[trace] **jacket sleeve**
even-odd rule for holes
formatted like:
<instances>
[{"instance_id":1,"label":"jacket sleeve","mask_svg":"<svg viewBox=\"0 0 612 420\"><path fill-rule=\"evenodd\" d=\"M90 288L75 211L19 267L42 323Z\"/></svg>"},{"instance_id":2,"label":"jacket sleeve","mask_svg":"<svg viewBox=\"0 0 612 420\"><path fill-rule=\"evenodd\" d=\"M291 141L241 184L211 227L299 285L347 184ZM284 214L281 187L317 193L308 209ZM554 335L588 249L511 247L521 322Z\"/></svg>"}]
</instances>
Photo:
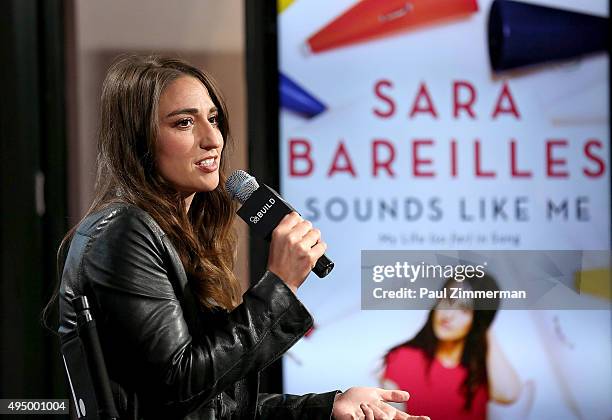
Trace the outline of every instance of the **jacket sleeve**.
<instances>
[{"instance_id":1,"label":"jacket sleeve","mask_svg":"<svg viewBox=\"0 0 612 420\"><path fill-rule=\"evenodd\" d=\"M290 348L312 325L312 317L282 280L269 271L243 295L243 303L225 317L227 322L206 326L206 334L192 335L184 318L182 309L168 277L168 263L165 259L164 242L147 220L132 211L127 211L111 222L98 237L90 241L79 272L83 283L90 285L107 339L125 368L131 370L130 376L137 375L137 385L159 404L170 410L181 411L210 400L250 371L263 369Z\"/></svg>"},{"instance_id":2,"label":"jacket sleeve","mask_svg":"<svg viewBox=\"0 0 612 420\"><path fill-rule=\"evenodd\" d=\"M336 395L339 391L326 392L328 393L316 394L295 395L285 394L270 394L260 393L258 397L257 412L257 420L330 420L334 401Z\"/></svg>"}]
</instances>

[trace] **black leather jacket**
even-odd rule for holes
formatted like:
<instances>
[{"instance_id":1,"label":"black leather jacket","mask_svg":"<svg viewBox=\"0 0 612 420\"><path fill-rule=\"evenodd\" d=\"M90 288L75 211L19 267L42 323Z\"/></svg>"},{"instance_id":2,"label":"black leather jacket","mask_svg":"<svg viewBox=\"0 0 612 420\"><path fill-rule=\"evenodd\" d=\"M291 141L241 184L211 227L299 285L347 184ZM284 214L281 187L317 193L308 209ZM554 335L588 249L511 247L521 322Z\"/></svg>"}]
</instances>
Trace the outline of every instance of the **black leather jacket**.
<instances>
[{"instance_id":1,"label":"black leather jacket","mask_svg":"<svg viewBox=\"0 0 612 420\"><path fill-rule=\"evenodd\" d=\"M335 392L297 396L258 393L259 372L289 349L312 325L312 317L288 287L272 273L268 272L244 294L242 304L230 313L201 311L187 284L187 277L177 252L154 219L141 209L125 204L115 204L86 218L79 226L70 245L63 271L60 290L60 335L70 334L76 327L76 317L70 301L75 295L84 294L88 296L97 325L116 404L122 419L330 419Z\"/></svg>"}]
</instances>

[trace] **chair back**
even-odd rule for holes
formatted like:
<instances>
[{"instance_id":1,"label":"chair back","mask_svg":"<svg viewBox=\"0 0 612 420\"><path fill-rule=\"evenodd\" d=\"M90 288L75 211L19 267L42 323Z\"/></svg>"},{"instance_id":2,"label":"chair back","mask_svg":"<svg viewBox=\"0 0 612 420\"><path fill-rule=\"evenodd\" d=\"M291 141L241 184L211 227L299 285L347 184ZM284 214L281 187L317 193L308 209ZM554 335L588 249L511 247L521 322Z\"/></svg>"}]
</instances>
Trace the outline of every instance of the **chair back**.
<instances>
[{"instance_id":1,"label":"chair back","mask_svg":"<svg viewBox=\"0 0 612 420\"><path fill-rule=\"evenodd\" d=\"M96 420L111 420L119 418L113 399L111 388L95 323L86 296L78 296L71 300L77 317L77 329L72 333L62 337L61 348L63 362L66 372L72 400L74 405L77 419Z\"/></svg>"}]
</instances>

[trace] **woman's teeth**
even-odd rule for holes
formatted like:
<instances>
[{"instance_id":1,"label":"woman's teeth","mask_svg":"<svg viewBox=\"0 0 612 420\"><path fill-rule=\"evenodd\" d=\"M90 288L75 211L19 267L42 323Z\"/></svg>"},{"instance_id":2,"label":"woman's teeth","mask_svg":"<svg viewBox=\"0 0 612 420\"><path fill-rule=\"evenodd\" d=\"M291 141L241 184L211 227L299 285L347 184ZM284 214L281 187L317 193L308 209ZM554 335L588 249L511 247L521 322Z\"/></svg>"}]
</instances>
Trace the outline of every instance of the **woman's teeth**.
<instances>
[{"instance_id":1,"label":"woman's teeth","mask_svg":"<svg viewBox=\"0 0 612 420\"><path fill-rule=\"evenodd\" d=\"M211 166L214 162L215 159L213 158L208 158L210 159L206 159L199 162L197 164L201 166Z\"/></svg>"}]
</instances>

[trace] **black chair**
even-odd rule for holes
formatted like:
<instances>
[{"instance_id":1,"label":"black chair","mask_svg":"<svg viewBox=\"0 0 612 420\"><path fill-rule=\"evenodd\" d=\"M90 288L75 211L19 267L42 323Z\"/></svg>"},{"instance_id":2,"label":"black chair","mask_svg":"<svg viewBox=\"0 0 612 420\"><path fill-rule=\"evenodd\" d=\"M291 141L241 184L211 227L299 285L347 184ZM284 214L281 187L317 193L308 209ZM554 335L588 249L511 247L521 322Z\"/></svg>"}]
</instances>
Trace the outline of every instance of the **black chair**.
<instances>
[{"instance_id":1,"label":"black chair","mask_svg":"<svg viewBox=\"0 0 612 420\"><path fill-rule=\"evenodd\" d=\"M97 332L95 321L92 316L87 298L83 296L77 296L71 301L77 316L77 328L74 333L64 336L61 341L61 353L76 414L76 419L111 420L119 418L114 402L110 384Z\"/></svg>"}]
</instances>

